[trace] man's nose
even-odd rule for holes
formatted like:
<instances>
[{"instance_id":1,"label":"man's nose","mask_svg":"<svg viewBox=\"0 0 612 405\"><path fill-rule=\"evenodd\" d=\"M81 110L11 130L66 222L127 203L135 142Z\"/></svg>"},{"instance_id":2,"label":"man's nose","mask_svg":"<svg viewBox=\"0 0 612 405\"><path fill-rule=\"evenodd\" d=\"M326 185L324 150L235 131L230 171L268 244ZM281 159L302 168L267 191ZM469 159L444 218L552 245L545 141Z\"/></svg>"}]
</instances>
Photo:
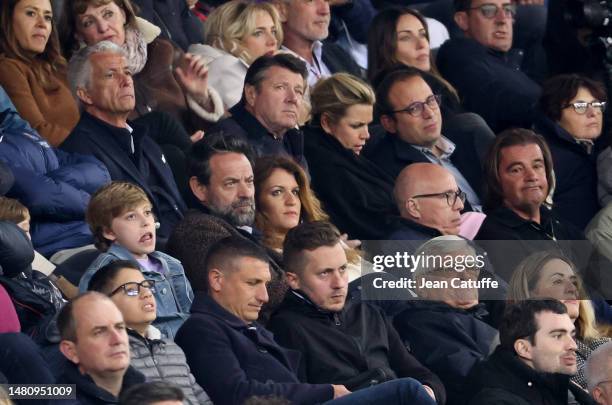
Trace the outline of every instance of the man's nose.
<instances>
[{"instance_id":1,"label":"man's nose","mask_svg":"<svg viewBox=\"0 0 612 405\"><path fill-rule=\"evenodd\" d=\"M269 297L266 285L262 283L257 290L255 298L260 302L264 304L268 302L269 298Z\"/></svg>"},{"instance_id":2,"label":"man's nose","mask_svg":"<svg viewBox=\"0 0 612 405\"><path fill-rule=\"evenodd\" d=\"M566 350L576 351L577 349L577 345L574 338L569 335L567 335L566 344L565 349L566 347Z\"/></svg>"},{"instance_id":3,"label":"man's nose","mask_svg":"<svg viewBox=\"0 0 612 405\"><path fill-rule=\"evenodd\" d=\"M345 288L346 284L345 279L344 280L344 275L339 271L334 271L331 276L331 287L335 289Z\"/></svg>"},{"instance_id":4,"label":"man's nose","mask_svg":"<svg viewBox=\"0 0 612 405\"><path fill-rule=\"evenodd\" d=\"M455 201L454 208L458 211L462 211L464 208L464 203L460 197L457 197Z\"/></svg>"},{"instance_id":5,"label":"man's nose","mask_svg":"<svg viewBox=\"0 0 612 405\"><path fill-rule=\"evenodd\" d=\"M329 15L330 13L330 6L328 1L324 0L318 0L318 2L317 13L320 15Z\"/></svg>"},{"instance_id":6,"label":"man's nose","mask_svg":"<svg viewBox=\"0 0 612 405\"><path fill-rule=\"evenodd\" d=\"M113 345L117 345L125 342L125 337L124 339L125 332L123 329L119 329L115 327L111 327L110 338L110 344Z\"/></svg>"},{"instance_id":7,"label":"man's nose","mask_svg":"<svg viewBox=\"0 0 612 405\"><path fill-rule=\"evenodd\" d=\"M254 190L252 184L245 181L241 181L239 184L238 189L238 196L241 197L247 197L249 198L254 196Z\"/></svg>"}]
</instances>

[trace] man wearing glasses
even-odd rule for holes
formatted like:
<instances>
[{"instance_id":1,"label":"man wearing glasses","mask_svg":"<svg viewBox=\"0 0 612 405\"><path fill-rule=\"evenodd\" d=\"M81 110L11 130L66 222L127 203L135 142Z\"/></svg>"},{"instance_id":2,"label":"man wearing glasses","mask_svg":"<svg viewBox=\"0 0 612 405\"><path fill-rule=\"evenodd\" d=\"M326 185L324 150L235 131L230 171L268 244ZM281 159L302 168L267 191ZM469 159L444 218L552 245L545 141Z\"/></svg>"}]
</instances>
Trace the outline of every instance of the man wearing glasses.
<instances>
[{"instance_id":1,"label":"man wearing glasses","mask_svg":"<svg viewBox=\"0 0 612 405\"><path fill-rule=\"evenodd\" d=\"M585 372L589 391L598 405L612 405L612 342L608 342L595 350L589 357L585 366L586 370Z\"/></svg>"},{"instance_id":2,"label":"man wearing glasses","mask_svg":"<svg viewBox=\"0 0 612 405\"><path fill-rule=\"evenodd\" d=\"M184 353L179 346L169 339L163 339L159 330L152 325L156 318L156 312L157 302L153 294L156 287L154 279L146 279L136 262L125 260L119 260L110 263L97 271L92 277L88 287L89 291L97 291L109 297L123 315L129 341L131 366L145 375L148 381L164 381L175 384L181 388L186 399L185 403L193 405L199 404L206 405L213 405L206 393L196 382L187 363Z\"/></svg>"},{"instance_id":3,"label":"man wearing glasses","mask_svg":"<svg viewBox=\"0 0 612 405\"><path fill-rule=\"evenodd\" d=\"M387 132L386 136L371 150L365 152L365 155L395 179L405 166L415 163L432 163L443 167L451 173L459 186L467 195L466 210L481 211L482 204L479 195L482 187L482 172L479 157L473 140L466 137L455 137L456 143L441 135L442 121L439 96L434 94L418 69L407 67L403 67L389 72L376 88L376 108L382 125Z\"/></svg>"},{"instance_id":4,"label":"man wearing glasses","mask_svg":"<svg viewBox=\"0 0 612 405\"><path fill-rule=\"evenodd\" d=\"M396 230L386 239L393 240L425 240L442 235L458 235L461 221L460 211L463 210L466 194L459 189L454 178L450 172L444 168L432 163L415 163L402 170L395 181L394 196L401 218L395 222Z\"/></svg>"},{"instance_id":5,"label":"man wearing glasses","mask_svg":"<svg viewBox=\"0 0 612 405\"><path fill-rule=\"evenodd\" d=\"M511 126L529 127L532 121L532 110L539 97L540 86L519 70L518 64L513 62L508 54L513 42L513 25L516 12L516 3L508 0L455 0L455 22L464 33L466 38L453 38L441 46L437 59L438 66L443 76L453 84L464 99L464 106L469 110L481 115L496 133Z\"/></svg>"}]
</instances>

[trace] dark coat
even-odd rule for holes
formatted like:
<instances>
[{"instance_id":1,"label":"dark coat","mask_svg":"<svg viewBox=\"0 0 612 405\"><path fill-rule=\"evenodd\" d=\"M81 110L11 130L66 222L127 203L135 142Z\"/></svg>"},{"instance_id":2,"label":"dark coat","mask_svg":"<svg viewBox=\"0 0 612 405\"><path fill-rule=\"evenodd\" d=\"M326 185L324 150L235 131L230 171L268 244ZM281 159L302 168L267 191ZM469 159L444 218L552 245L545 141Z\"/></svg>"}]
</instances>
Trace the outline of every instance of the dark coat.
<instances>
[{"instance_id":1,"label":"dark coat","mask_svg":"<svg viewBox=\"0 0 612 405\"><path fill-rule=\"evenodd\" d=\"M390 176L395 179L406 166L415 163L431 163L427 156L413 146L402 140L394 134L386 133L383 139L378 143L376 147L368 151L367 157L375 163ZM483 192L483 180L481 160L475 147L473 140L464 135L459 134L453 139L449 138L456 146L456 148L450 157L452 163L466 179L477 194L482 198Z\"/></svg>"},{"instance_id":2,"label":"dark coat","mask_svg":"<svg viewBox=\"0 0 612 405\"><path fill-rule=\"evenodd\" d=\"M556 183L553 198L555 210L559 217L571 223L579 229L584 230L590 221L601 208L598 202L597 187L597 178L596 155L594 150L589 154L583 145L578 144L572 136L567 131L547 117L539 116L535 123L535 131L544 136L551 151L554 167Z\"/></svg>"},{"instance_id":3,"label":"dark coat","mask_svg":"<svg viewBox=\"0 0 612 405\"><path fill-rule=\"evenodd\" d=\"M80 121L69 136L60 147L65 150L94 156L104 163L110 173L112 180L126 181L136 184L144 190L152 203L155 211L156 217L162 225L157 234L162 238L167 238L175 225L182 217L186 207L178 190L171 170L160 148L149 135L162 125L156 125L156 120L150 118L129 122L134 131L132 135L134 140L135 153L131 156L125 147L121 145L119 140L128 139L129 133L126 129L115 127L83 111ZM166 114L160 113L155 113L160 121L170 119Z\"/></svg>"},{"instance_id":4,"label":"dark coat","mask_svg":"<svg viewBox=\"0 0 612 405\"><path fill-rule=\"evenodd\" d=\"M487 253L496 271L504 280L509 281L514 269L522 259L534 252L544 250L560 250L573 259L575 263L583 263L580 257L591 252L582 232L569 223L559 220L553 212L542 205L540 211L541 219L539 224L522 218L504 205L495 209L486 211L487 216L475 238Z\"/></svg>"},{"instance_id":5,"label":"dark coat","mask_svg":"<svg viewBox=\"0 0 612 405\"><path fill-rule=\"evenodd\" d=\"M175 43L186 52L190 44L199 43L204 43L204 28L202 22L189 9L186 2L182 1L177 2L173 0L134 0L139 9L139 16L154 24L161 29L161 35L165 38Z\"/></svg>"},{"instance_id":6,"label":"dark coat","mask_svg":"<svg viewBox=\"0 0 612 405\"><path fill-rule=\"evenodd\" d=\"M474 394L469 402L470 405L568 405L568 390L572 392L579 404L595 405L595 401L583 390L577 385L570 382L570 376L558 374L545 374L537 372L519 359L512 351L498 347L495 351L487 360L476 365L470 374L467 386Z\"/></svg>"},{"instance_id":7,"label":"dark coat","mask_svg":"<svg viewBox=\"0 0 612 405\"><path fill-rule=\"evenodd\" d=\"M384 239L389 240L423 241L425 241L442 235L437 229L431 228L415 222L409 219L401 217L394 217L390 222L390 227L394 230Z\"/></svg>"},{"instance_id":8,"label":"dark coat","mask_svg":"<svg viewBox=\"0 0 612 405\"><path fill-rule=\"evenodd\" d=\"M539 85L533 81L525 74L512 64L505 53L486 48L475 40L467 38L454 38L445 42L440 48L437 55L437 66L442 74L458 91L464 101L463 105L466 109L482 116L494 132L498 133L504 129L511 127L519 127L530 128L533 118L533 109L539 98L541 90Z\"/></svg>"},{"instance_id":9,"label":"dark coat","mask_svg":"<svg viewBox=\"0 0 612 405\"><path fill-rule=\"evenodd\" d=\"M282 139L277 139L244 107L242 100L228 111L233 115L220 121L209 130L208 133L222 132L231 135L239 136L250 144L258 157L272 155L283 155L291 157L304 168L307 169L307 165L304 156L304 136L301 131L294 129L290 129L283 135Z\"/></svg>"},{"instance_id":10,"label":"dark coat","mask_svg":"<svg viewBox=\"0 0 612 405\"><path fill-rule=\"evenodd\" d=\"M107 391L97 386L91 377L86 374L81 374L77 365L70 363L64 366L64 372L58 379L57 384L76 384L76 400L52 400L51 403L60 405L98 405L119 404L119 399ZM124 375L121 391L122 392L134 385L145 382L145 376L130 366L126 371Z\"/></svg>"},{"instance_id":11,"label":"dark coat","mask_svg":"<svg viewBox=\"0 0 612 405\"><path fill-rule=\"evenodd\" d=\"M394 328L380 310L364 302L348 301L342 311L338 312L325 311L318 308L302 293L290 291L279 308L270 319L269 328L274 334L276 341L282 346L301 351L304 357L300 373L311 383L328 382L345 385L351 391L398 378L411 377L432 388L438 403L443 404L446 396L444 387L436 375L420 364L406 349Z\"/></svg>"},{"instance_id":12,"label":"dark coat","mask_svg":"<svg viewBox=\"0 0 612 405\"><path fill-rule=\"evenodd\" d=\"M388 215L396 215L397 209L393 201L393 180L373 163L361 156L356 155L350 150L345 148L333 137L323 132L320 128L306 127L304 131L305 135L305 155L310 164L310 172L312 179L312 187L322 202L325 210L329 215L332 222L343 232L348 233L350 239L382 239L388 232L385 225Z\"/></svg>"},{"instance_id":13,"label":"dark coat","mask_svg":"<svg viewBox=\"0 0 612 405\"><path fill-rule=\"evenodd\" d=\"M472 367L480 360L488 355L492 343L498 331L482 320L487 315L487 311L480 305L468 310L457 309L441 302L423 301L412 301L410 307L394 317L394 326L404 342L409 344L411 351L416 358L440 377L448 393L447 405L465 405L464 391L467 377Z\"/></svg>"},{"instance_id":14,"label":"dark coat","mask_svg":"<svg viewBox=\"0 0 612 405\"><path fill-rule=\"evenodd\" d=\"M332 74L341 72L348 73L360 78L365 79L365 72L354 60L351 55L338 45L328 40L324 40L322 48L322 53L321 57L324 64L325 64Z\"/></svg>"},{"instance_id":15,"label":"dark coat","mask_svg":"<svg viewBox=\"0 0 612 405\"><path fill-rule=\"evenodd\" d=\"M0 87L0 161L5 162L13 174L15 181L7 196L17 199L27 207L32 218L31 235L35 247L42 255L49 256L60 250L82 246L92 243L93 239L85 220L85 211L91 194L111 179L105 166L94 157L64 152L53 148L25 121L20 117L4 91Z\"/></svg>"},{"instance_id":16,"label":"dark coat","mask_svg":"<svg viewBox=\"0 0 612 405\"><path fill-rule=\"evenodd\" d=\"M179 330L175 340L185 353L189 365L198 383L208 393L215 404L232 405L240 405L248 398L255 395L276 395L290 400L292 404L310 404L322 402L332 399L333 390L330 384L322 384L318 385L301 383L296 376L300 356L297 352L281 348L273 339L272 334L255 322L249 325L226 310L204 293L198 291L193 304L190 317Z\"/></svg>"},{"instance_id":17,"label":"dark coat","mask_svg":"<svg viewBox=\"0 0 612 405\"><path fill-rule=\"evenodd\" d=\"M0 333L0 373L5 375L9 384L54 384L55 380L39 350L39 346L34 343L29 337L22 333ZM48 401L36 401L37 404L44 404Z\"/></svg>"}]
</instances>

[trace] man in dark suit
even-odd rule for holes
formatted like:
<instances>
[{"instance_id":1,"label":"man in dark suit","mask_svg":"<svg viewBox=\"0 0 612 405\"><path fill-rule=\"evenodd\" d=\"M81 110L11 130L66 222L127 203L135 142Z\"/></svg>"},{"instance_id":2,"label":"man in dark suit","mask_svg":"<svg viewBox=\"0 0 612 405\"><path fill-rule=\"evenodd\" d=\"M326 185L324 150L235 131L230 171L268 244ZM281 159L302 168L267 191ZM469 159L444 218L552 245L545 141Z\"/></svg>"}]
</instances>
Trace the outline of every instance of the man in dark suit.
<instances>
[{"instance_id":1,"label":"man in dark suit","mask_svg":"<svg viewBox=\"0 0 612 405\"><path fill-rule=\"evenodd\" d=\"M167 131L180 130L180 125L167 115L159 113L153 113L133 122L128 123L127 118L135 106L134 87L132 77L127 65L125 56L121 48L108 41L103 41L93 46L84 48L72 58L69 71L69 81L83 109L80 121L61 146L63 150L96 156L107 167L112 179L132 182L145 190L153 205L156 216L161 224L158 234L162 239L167 238L176 223L181 219L186 208L176 184L171 170L160 148L150 136L155 131Z\"/></svg>"},{"instance_id":2,"label":"man in dark suit","mask_svg":"<svg viewBox=\"0 0 612 405\"><path fill-rule=\"evenodd\" d=\"M401 170L409 164L420 162L437 164L452 172L458 185L466 194L469 207L480 212L482 204L480 199L482 180L480 160L472 138L455 136L452 140L441 135L442 121L439 96L434 94L418 69L408 67L391 71L381 82L376 89L376 108L382 125L387 132L385 137L372 150L365 152L367 156L395 179Z\"/></svg>"}]
</instances>

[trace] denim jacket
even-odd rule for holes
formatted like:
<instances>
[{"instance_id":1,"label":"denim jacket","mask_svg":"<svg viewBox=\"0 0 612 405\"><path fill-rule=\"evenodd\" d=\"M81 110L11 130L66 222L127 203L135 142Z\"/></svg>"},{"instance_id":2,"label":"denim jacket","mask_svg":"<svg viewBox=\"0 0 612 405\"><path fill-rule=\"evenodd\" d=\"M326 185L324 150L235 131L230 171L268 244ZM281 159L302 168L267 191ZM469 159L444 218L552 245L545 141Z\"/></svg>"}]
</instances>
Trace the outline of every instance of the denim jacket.
<instances>
[{"instance_id":1,"label":"denim jacket","mask_svg":"<svg viewBox=\"0 0 612 405\"><path fill-rule=\"evenodd\" d=\"M185 275L182 264L177 259L156 250L148 256L160 261L164 269L164 274L148 271L141 267L143 274L145 278L155 280L155 290L154 295L157 305L157 318L153 324L160 330L165 337L173 340L177 331L189 314L194 295L189 282ZM106 264L118 260L135 260L131 253L123 247L115 243L110 247L108 251L99 255L84 273L79 284L79 290L82 292L87 290L89 282L95 272Z\"/></svg>"}]
</instances>

